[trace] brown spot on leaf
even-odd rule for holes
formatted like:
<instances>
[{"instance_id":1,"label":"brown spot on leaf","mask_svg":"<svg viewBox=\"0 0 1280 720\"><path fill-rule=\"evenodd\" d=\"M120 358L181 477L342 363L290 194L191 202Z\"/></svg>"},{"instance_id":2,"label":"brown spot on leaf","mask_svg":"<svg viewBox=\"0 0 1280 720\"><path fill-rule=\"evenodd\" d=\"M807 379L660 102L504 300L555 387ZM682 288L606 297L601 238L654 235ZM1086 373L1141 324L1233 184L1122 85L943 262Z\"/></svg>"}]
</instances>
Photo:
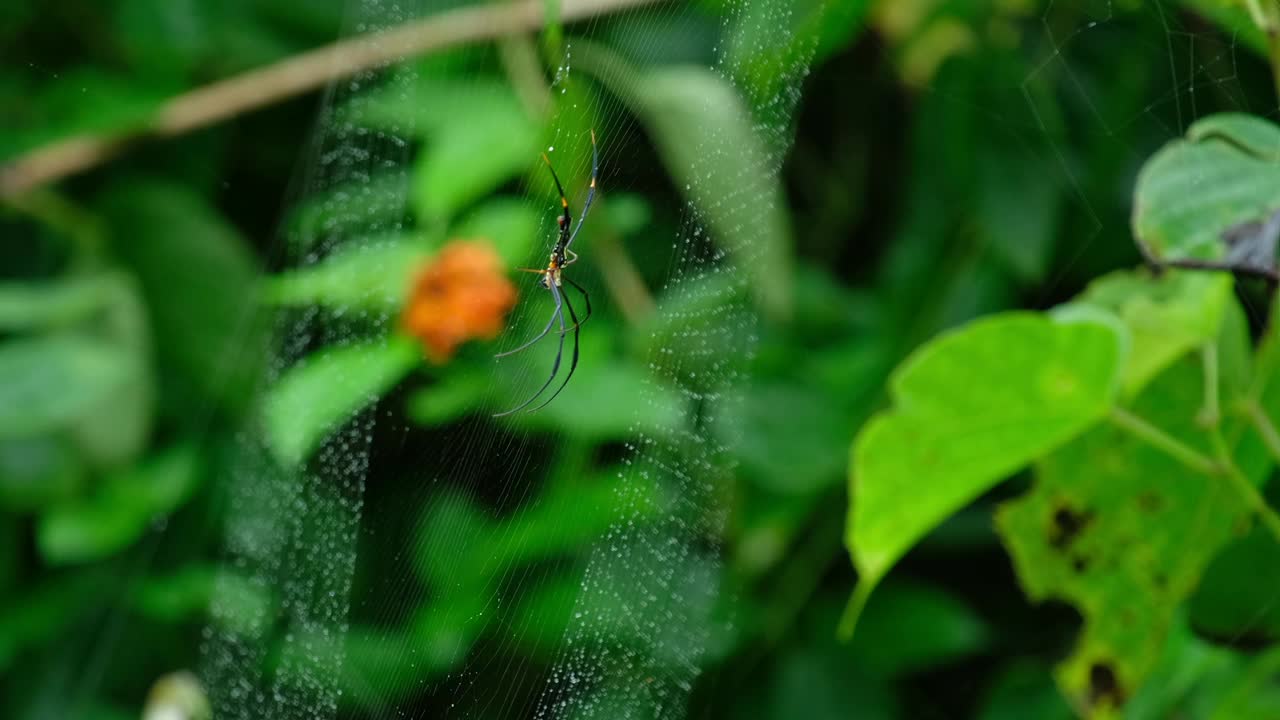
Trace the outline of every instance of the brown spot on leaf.
<instances>
[{"instance_id":1,"label":"brown spot on leaf","mask_svg":"<svg viewBox=\"0 0 1280 720\"><path fill-rule=\"evenodd\" d=\"M1054 548L1061 551L1069 547L1091 522L1093 518L1093 513L1077 511L1064 505L1056 510L1053 515L1049 536L1050 545Z\"/></svg>"},{"instance_id":2,"label":"brown spot on leaf","mask_svg":"<svg viewBox=\"0 0 1280 720\"><path fill-rule=\"evenodd\" d=\"M1104 704L1113 708L1118 708L1122 706L1125 700L1125 695L1114 670L1108 663L1096 662L1090 666L1089 675L1088 704L1092 707L1097 707Z\"/></svg>"},{"instance_id":3,"label":"brown spot on leaf","mask_svg":"<svg viewBox=\"0 0 1280 720\"><path fill-rule=\"evenodd\" d=\"M1138 506L1142 511L1149 513L1154 513L1159 511L1163 505L1163 500L1157 493L1150 491L1146 491L1137 496Z\"/></svg>"}]
</instances>

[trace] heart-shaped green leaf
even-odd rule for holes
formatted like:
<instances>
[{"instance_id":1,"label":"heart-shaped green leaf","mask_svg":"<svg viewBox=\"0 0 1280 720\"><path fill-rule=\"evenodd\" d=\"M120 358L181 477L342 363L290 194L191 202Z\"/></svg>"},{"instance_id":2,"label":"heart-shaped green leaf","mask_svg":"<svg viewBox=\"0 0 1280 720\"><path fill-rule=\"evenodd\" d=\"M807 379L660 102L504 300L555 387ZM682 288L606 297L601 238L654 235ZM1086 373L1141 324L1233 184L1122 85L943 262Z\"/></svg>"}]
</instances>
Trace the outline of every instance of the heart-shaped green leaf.
<instances>
[{"instance_id":1,"label":"heart-shaped green leaf","mask_svg":"<svg viewBox=\"0 0 1280 720\"><path fill-rule=\"evenodd\" d=\"M1241 113L1210 116L1191 126L1185 139L1172 141L1150 159L1140 173L1135 193L1133 229L1137 242L1154 261L1164 263L1195 261L1219 263L1226 267L1275 272L1276 230L1264 225L1280 207L1280 128L1265 120Z\"/></svg>"},{"instance_id":2,"label":"heart-shaped green leaf","mask_svg":"<svg viewBox=\"0 0 1280 720\"><path fill-rule=\"evenodd\" d=\"M896 371L889 386L894 408L873 418L860 432L854 446L850 483L851 509L846 541L859 574L859 587L843 630L850 633L858 610L874 586L903 554L938 523L1010 474L1086 430L1110 409L1119 376L1122 340L1116 323L1061 321L1026 313L1010 313L985 319L941 337L920 350Z\"/></svg>"}]
</instances>

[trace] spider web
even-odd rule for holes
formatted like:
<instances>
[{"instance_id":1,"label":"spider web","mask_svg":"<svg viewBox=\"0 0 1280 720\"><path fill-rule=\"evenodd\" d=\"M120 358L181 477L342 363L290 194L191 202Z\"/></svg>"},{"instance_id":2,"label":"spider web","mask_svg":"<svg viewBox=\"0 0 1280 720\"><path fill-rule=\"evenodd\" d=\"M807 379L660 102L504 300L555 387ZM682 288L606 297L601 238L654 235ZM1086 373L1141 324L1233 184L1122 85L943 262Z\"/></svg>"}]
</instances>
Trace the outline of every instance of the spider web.
<instances>
[{"instance_id":1,"label":"spider web","mask_svg":"<svg viewBox=\"0 0 1280 720\"><path fill-rule=\"evenodd\" d=\"M555 338L494 365L480 377L437 372L435 388L479 382L483 406L464 408L445 430L425 434L404 417L408 389L374 392L303 463L281 463L268 420L245 431L229 478L226 558L203 641L201 674L218 718L409 717L681 717L699 672L732 632L732 594L720 585L720 549L737 393L754 346L757 308L783 313L785 292L760 271L780 256L767 239L785 237L777 179L813 45L791 35L793 10L786 3L734 1L714 12L675 3L633 9L623 21L590 20L567 27L562 59L547 90L556 104L548 152L577 211L590 158L584 130L592 127L600 139L602 196L591 213L622 214L637 177L665 177L664 165L676 167L671 235L644 235L640 271L655 304L629 319L632 362L612 379L593 367L614 352L600 320L582 326L583 364L562 395L542 413L496 422L488 414L517 404L545 379ZM328 91L296 188L311 220L288 227L282 248L284 269L315 268L354 249L377 256L395 237L425 232L413 206L415 138L440 112L419 89L458 74L457 66L408 59L340 81ZM390 345L397 312L366 297L348 304L296 308L279 315L276 358L263 393L267 407L300 370L325 364L315 354ZM361 0L349 6L351 34L378 31L436 11L434 6ZM531 282L524 284L499 349L515 348L546 322L550 300ZM538 217L536 242L521 254L526 267L541 267L555 234L556 204L527 191L510 206ZM715 48L685 48L689 59L674 67L659 36L685 25L728 38ZM605 281L585 279L601 318L629 313ZM565 272L581 274L606 247L593 239L591 222L574 247L584 260ZM789 47L757 83L744 65L765 47ZM338 387L384 371L372 361L345 366L329 378ZM647 153L645 137L671 137L669 117L689 124L690 136ZM574 417L596 413L612 419L602 437L575 431ZM556 447L542 418L553 415L571 428L563 447ZM450 54L464 69L489 51L478 46ZM545 520L561 516L584 517L580 525L558 529ZM701 129L705 119L724 118L733 132ZM600 402L590 392L601 387L627 388ZM597 88L595 105L580 91L587 83ZM387 106L410 109L385 122ZM363 551L402 547L389 557ZM396 273L389 261L374 272ZM404 478L392 469L417 467Z\"/></svg>"}]
</instances>

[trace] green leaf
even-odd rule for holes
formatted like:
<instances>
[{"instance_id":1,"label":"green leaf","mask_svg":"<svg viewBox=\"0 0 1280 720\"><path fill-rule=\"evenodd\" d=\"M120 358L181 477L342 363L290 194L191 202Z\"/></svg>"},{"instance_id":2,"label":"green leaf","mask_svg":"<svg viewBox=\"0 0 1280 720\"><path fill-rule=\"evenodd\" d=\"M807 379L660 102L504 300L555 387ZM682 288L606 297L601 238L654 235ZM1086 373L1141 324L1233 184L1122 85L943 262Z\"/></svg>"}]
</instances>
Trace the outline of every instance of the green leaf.
<instances>
[{"instance_id":1,"label":"green leaf","mask_svg":"<svg viewBox=\"0 0 1280 720\"><path fill-rule=\"evenodd\" d=\"M369 710L380 710L414 693L463 662L486 625L489 617L488 597L459 594L440 602L423 605L407 628L391 630L356 625L343 637L345 656L339 680L342 686L344 702Z\"/></svg>"},{"instance_id":2,"label":"green leaf","mask_svg":"<svg viewBox=\"0 0 1280 720\"><path fill-rule=\"evenodd\" d=\"M407 80L389 83L385 89L362 96L343 111L356 123L399 134L410 127L427 140L417 159L412 186L412 204L420 220L432 226L445 223L464 207L536 164L541 126L530 117L509 85L492 77L474 77L462 80L424 74Z\"/></svg>"},{"instance_id":3,"label":"green leaf","mask_svg":"<svg viewBox=\"0 0 1280 720\"><path fill-rule=\"evenodd\" d=\"M51 436L0 439L0 506L10 510L21 511L36 509L72 497L84 482L86 473L83 463L70 442Z\"/></svg>"},{"instance_id":4,"label":"green leaf","mask_svg":"<svg viewBox=\"0 0 1280 720\"><path fill-rule=\"evenodd\" d=\"M114 36L124 52L135 66L151 74L181 77L187 73L207 54L213 50L210 28L214 19L209 6L196 0L122 0L115 9Z\"/></svg>"},{"instance_id":5,"label":"green leaf","mask_svg":"<svg viewBox=\"0 0 1280 720\"><path fill-rule=\"evenodd\" d=\"M1243 225L1264 221L1280 208L1280 128L1264 120L1243 114L1215 115L1195 123L1188 131L1186 139L1171 142L1149 160L1139 175L1134 199L1133 230L1135 239L1156 262L1191 260L1219 261L1229 265L1275 269L1275 248L1258 247L1256 238L1247 246L1235 245L1228 233Z\"/></svg>"},{"instance_id":6,"label":"green leaf","mask_svg":"<svg viewBox=\"0 0 1280 720\"><path fill-rule=\"evenodd\" d=\"M1262 117L1241 113L1221 113L1206 117L1194 123L1186 132L1187 139L1193 142L1202 142L1216 139L1236 146L1243 152L1256 158L1272 162L1280 161L1280 128Z\"/></svg>"},{"instance_id":7,"label":"green leaf","mask_svg":"<svg viewBox=\"0 0 1280 720\"><path fill-rule=\"evenodd\" d=\"M935 587L901 582L887 582L869 601L861 624L862 628L852 643L852 650L870 667L891 676L924 671L971 656L985 648L990 640L987 628L980 617L960 600Z\"/></svg>"},{"instance_id":8,"label":"green leaf","mask_svg":"<svg viewBox=\"0 0 1280 720\"><path fill-rule=\"evenodd\" d=\"M1233 299L1232 279L1226 274L1172 271L1153 277L1147 272L1119 271L1093 281L1079 297L1067 306L1093 306L1113 313L1123 321L1130 339L1122 380L1124 394L1130 398L1141 391L1149 381L1186 353L1202 346L1217 336L1229 303Z\"/></svg>"},{"instance_id":9,"label":"green leaf","mask_svg":"<svg viewBox=\"0 0 1280 720\"><path fill-rule=\"evenodd\" d=\"M78 334L58 334L42 337L12 340L0 344L0 376L5 380L0 385L0 437L28 436L64 428L87 415L104 399L110 397L114 389L128 383L132 373L133 361L128 352L119 346Z\"/></svg>"},{"instance_id":10,"label":"green leaf","mask_svg":"<svg viewBox=\"0 0 1280 720\"><path fill-rule=\"evenodd\" d=\"M725 61L739 81L745 83L756 98L773 98L800 81L799 74L850 43L863 26L871 3L867 0L847 0L837 3L827 3L820 0L801 0L781 5L763 0L743 4L745 9L739 12L730 39Z\"/></svg>"},{"instance_id":11,"label":"green leaf","mask_svg":"<svg viewBox=\"0 0 1280 720\"><path fill-rule=\"evenodd\" d=\"M687 415L690 400L669 383L655 378L637 363L611 357L606 339L583 330L579 366L571 380L556 400L536 412L511 415L501 419L529 430L556 431L572 438L595 442L632 437L638 432L666 435L678 431ZM524 400L543 382L553 360L553 349L543 348L544 355L521 363L508 361L500 366L503 392L488 395L492 412L500 412ZM572 352L572 335L566 339L565 355L560 372L563 378ZM582 412L582 401L591 403L592 412Z\"/></svg>"},{"instance_id":12,"label":"green leaf","mask_svg":"<svg viewBox=\"0 0 1280 720\"><path fill-rule=\"evenodd\" d=\"M1042 280L1052 259L1063 195L1056 183L1045 181L1044 160L1009 137L990 137L989 133L980 137L985 146L977 154L978 167L974 185L977 220L993 254L1021 280L1027 282Z\"/></svg>"},{"instance_id":13,"label":"green leaf","mask_svg":"<svg viewBox=\"0 0 1280 720\"><path fill-rule=\"evenodd\" d=\"M0 345L0 370L10 382L0 390L0 436L24 437L57 431L70 439L90 465L114 466L130 460L142 451L151 427L153 382L150 366L151 348L144 307L132 280L121 273L105 272L64 283L39 286L8 286L0 292L0 306L11 300L9 321L28 330L45 325L56 332L42 336L22 336Z\"/></svg>"},{"instance_id":14,"label":"green leaf","mask_svg":"<svg viewBox=\"0 0 1280 720\"><path fill-rule=\"evenodd\" d=\"M611 527L624 520L639 524L656 515L665 502L657 485L637 477L624 493L615 484L619 471L615 469L584 482L563 483L548 490L538 501L505 518L493 519L470 501L454 494L444 496L424 513L417 547L419 572L441 594L470 593L490 583L510 568L558 556L584 551ZM439 553L442 544L454 544L461 549L455 553Z\"/></svg>"},{"instance_id":15,"label":"green leaf","mask_svg":"<svg viewBox=\"0 0 1280 720\"><path fill-rule=\"evenodd\" d=\"M525 200L503 197L490 200L464 216L449 232L452 239L484 239L493 245L506 266L515 267L527 261L538 241L539 213Z\"/></svg>"},{"instance_id":16,"label":"green leaf","mask_svg":"<svg viewBox=\"0 0 1280 720\"><path fill-rule=\"evenodd\" d=\"M844 628L849 633L859 605L897 560L933 527L999 481L1098 422L1110 408L1120 371L1120 338L1112 326L1088 322L1060 322L1028 313L1011 313L980 320L960 330L945 334L916 352L893 374L889 386L894 408L875 417L860 432L854 444L850 491L850 518L845 540L859 574L859 588Z\"/></svg>"},{"instance_id":17,"label":"green leaf","mask_svg":"<svg viewBox=\"0 0 1280 720\"><path fill-rule=\"evenodd\" d=\"M347 245L334 254L317 263L284 272L267 280L262 295L264 301L277 305L324 306L340 310L367 309L377 312L392 312L403 305L409 293L413 274L428 256L425 246L411 238L396 237Z\"/></svg>"},{"instance_id":18,"label":"green leaf","mask_svg":"<svg viewBox=\"0 0 1280 720\"><path fill-rule=\"evenodd\" d=\"M746 389L739 411L716 428L731 445L747 476L768 491L784 494L812 494L839 485L847 459L847 438L854 428L852 423L822 387L802 383L758 382Z\"/></svg>"},{"instance_id":19,"label":"green leaf","mask_svg":"<svg viewBox=\"0 0 1280 720\"><path fill-rule=\"evenodd\" d=\"M178 372L183 380L210 398L243 402L259 380L265 349L265 323L252 298L258 287L258 266L246 241L203 197L183 186L150 180L121 183L101 203L111 222L115 249L138 275L153 323L156 346L163 367Z\"/></svg>"},{"instance_id":20,"label":"green leaf","mask_svg":"<svg viewBox=\"0 0 1280 720\"><path fill-rule=\"evenodd\" d=\"M1098 427L1039 462L1033 490L1000 508L996 525L1011 554L1022 586L1032 600L1056 599L1074 604L1085 618L1084 632L1072 656L1057 671L1058 682L1073 704L1107 717L1126 702L1158 663L1179 604L1195 589L1204 567L1248 517L1242 502L1223 478L1199 474L1160 451L1113 426ZM1186 357L1159 376L1139 397L1131 411L1191 447L1207 453L1205 433L1195 420L1203 400L1203 372L1197 357Z\"/></svg>"},{"instance_id":21,"label":"green leaf","mask_svg":"<svg viewBox=\"0 0 1280 720\"><path fill-rule=\"evenodd\" d=\"M586 68L621 96L643 122L676 186L696 208L699 220L731 260L745 268L762 309L774 315L787 315L790 310L792 265L791 230L775 159L753 122L751 114L732 84L724 76L706 68L693 66L665 66L641 72L596 49L579 53Z\"/></svg>"},{"instance_id":22,"label":"green leaf","mask_svg":"<svg viewBox=\"0 0 1280 720\"><path fill-rule=\"evenodd\" d=\"M285 373L267 393L264 402L264 422L267 441L277 459L286 465L295 465L306 458L328 434L400 381L420 360L420 350L410 337L394 336L388 340L326 349L305 358Z\"/></svg>"},{"instance_id":23,"label":"green leaf","mask_svg":"<svg viewBox=\"0 0 1280 720\"><path fill-rule=\"evenodd\" d=\"M118 277L108 274L77 276L56 282L38 283L0 283L0 331L26 331L62 327L85 320L101 309L108 299L112 284L119 281Z\"/></svg>"},{"instance_id":24,"label":"green leaf","mask_svg":"<svg viewBox=\"0 0 1280 720\"><path fill-rule=\"evenodd\" d=\"M432 384L415 391L408 399L406 410L411 420L417 424L429 427L441 426L460 418L479 407L491 380L487 373L476 371L450 372Z\"/></svg>"},{"instance_id":25,"label":"green leaf","mask_svg":"<svg viewBox=\"0 0 1280 720\"><path fill-rule=\"evenodd\" d=\"M410 181L408 170L403 169L343 183L305 198L290 212L285 224L291 240L301 246L309 245L319 238L332 237L350 237L402 227L407 216Z\"/></svg>"},{"instance_id":26,"label":"green leaf","mask_svg":"<svg viewBox=\"0 0 1280 720\"><path fill-rule=\"evenodd\" d=\"M164 575L151 575L131 589L132 608L146 617L165 623L177 623L195 620L214 620L231 631L249 636L263 632L266 619L271 616L272 602L268 589L256 584L249 579L226 568L209 565L188 565L175 572Z\"/></svg>"},{"instance_id":27,"label":"green leaf","mask_svg":"<svg viewBox=\"0 0 1280 720\"><path fill-rule=\"evenodd\" d=\"M1048 667L1018 662L1000 673L983 701L978 720L1023 720L1027 718L1038 720L1075 720L1076 715L1065 701L1054 683L1052 675Z\"/></svg>"},{"instance_id":28,"label":"green leaf","mask_svg":"<svg viewBox=\"0 0 1280 720\"><path fill-rule=\"evenodd\" d=\"M1259 578L1280 578L1280 544L1264 528L1256 527L1249 535L1230 544L1211 562L1190 602L1191 621L1196 630L1207 636L1230 642L1273 643L1280 638L1280 584L1259 582Z\"/></svg>"},{"instance_id":29,"label":"green leaf","mask_svg":"<svg viewBox=\"0 0 1280 720\"><path fill-rule=\"evenodd\" d=\"M428 223L446 222L465 207L521 173L537 158L539 131L512 97L509 104L480 108L463 115L461 120L448 126L418 157L412 198L419 218Z\"/></svg>"},{"instance_id":30,"label":"green leaf","mask_svg":"<svg viewBox=\"0 0 1280 720\"><path fill-rule=\"evenodd\" d=\"M1261 58L1267 57L1267 41L1264 33L1251 18L1245 2L1217 0L1182 0L1182 4L1220 27L1224 33L1252 50Z\"/></svg>"},{"instance_id":31,"label":"green leaf","mask_svg":"<svg viewBox=\"0 0 1280 720\"><path fill-rule=\"evenodd\" d=\"M102 397L70 428L72 436L87 461L101 466L114 467L133 460L143 452L150 435L154 411L155 381L152 368L152 339L148 322L148 311L132 278L119 274L110 274L104 286L104 303L102 311L91 326L91 332L110 341L122 350L129 363L126 376Z\"/></svg>"},{"instance_id":32,"label":"green leaf","mask_svg":"<svg viewBox=\"0 0 1280 720\"><path fill-rule=\"evenodd\" d=\"M109 474L87 497L54 507L40 516L36 536L41 555L50 563L59 564L77 563L104 558L114 554L136 541L154 521L171 513L189 498L199 484L199 457L194 447L183 445L165 451L130 469Z\"/></svg>"},{"instance_id":33,"label":"green leaf","mask_svg":"<svg viewBox=\"0 0 1280 720\"><path fill-rule=\"evenodd\" d=\"M17 116L26 120L16 127L9 126L0 137L0 159L8 159L22 152L47 143L73 136L144 130L162 103L181 88L152 75L143 77L112 73L97 67L83 66L60 72L43 85L40 93L21 98L27 104Z\"/></svg>"},{"instance_id":34,"label":"green leaf","mask_svg":"<svg viewBox=\"0 0 1280 720\"><path fill-rule=\"evenodd\" d=\"M1188 628L1182 613L1178 613L1164 646L1161 658L1149 677L1125 708L1124 720L1166 720L1172 717L1184 716L1190 718L1241 718L1264 717L1269 713L1251 713L1221 714L1226 700L1237 694L1249 674L1246 660L1224 648L1209 644L1199 639Z\"/></svg>"},{"instance_id":35,"label":"green leaf","mask_svg":"<svg viewBox=\"0 0 1280 720\"><path fill-rule=\"evenodd\" d=\"M52 642L64 629L83 616L93 606L86 600L95 596L110 577L99 571L89 570L44 578L38 586L23 589L20 594L7 598L0 608L0 669L8 669L21 652L32 647L50 647Z\"/></svg>"}]
</instances>

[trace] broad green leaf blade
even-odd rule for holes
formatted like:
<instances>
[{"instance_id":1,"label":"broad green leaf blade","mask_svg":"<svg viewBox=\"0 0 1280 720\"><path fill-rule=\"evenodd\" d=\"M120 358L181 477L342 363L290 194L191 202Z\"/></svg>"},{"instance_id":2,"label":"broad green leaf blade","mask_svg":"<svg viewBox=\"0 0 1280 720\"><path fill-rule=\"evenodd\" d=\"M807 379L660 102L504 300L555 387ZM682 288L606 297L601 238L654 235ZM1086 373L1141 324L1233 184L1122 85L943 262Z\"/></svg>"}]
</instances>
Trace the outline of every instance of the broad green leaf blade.
<instances>
[{"instance_id":1,"label":"broad green leaf blade","mask_svg":"<svg viewBox=\"0 0 1280 720\"><path fill-rule=\"evenodd\" d=\"M1114 313L1123 321L1130 339L1122 379L1124 395L1134 397L1147 383L1186 353L1202 346L1217 336L1232 296L1232 280L1228 275L1185 271L1169 271L1156 278L1145 272L1122 271L1107 275L1092 282L1080 296L1065 307L1092 306Z\"/></svg>"},{"instance_id":2,"label":"broad green leaf blade","mask_svg":"<svg viewBox=\"0 0 1280 720\"><path fill-rule=\"evenodd\" d=\"M870 667L889 676L917 673L948 664L981 651L990 642L990 631L978 614L961 600L933 585L891 581L886 582L868 603L862 628L851 644L851 650Z\"/></svg>"},{"instance_id":3,"label":"broad green leaf blade","mask_svg":"<svg viewBox=\"0 0 1280 720\"><path fill-rule=\"evenodd\" d=\"M1257 25L1250 16L1246 2L1215 0L1182 0L1181 4L1185 7L1218 26L1224 35L1232 38L1234 42L1238 40L1242 46L1250 48L1261 58L1265 58L1269 49L1265 34Z\"/></svg>"},{"instance_id":4,"label":"broad green leaf blade","mask_svg":"<svg viewBox=\"0 0 1280 720\"><path fill-rule=\"evenodd\" d=\"M138 276L151 318L160 366L177 374L175 384L192 386L206 397L230 402L233 406L245 401L260 378L261 361L265 356L265 322L252 298L258 287L258 264L246 240L205 198L186 187L162 181L142 180L120 184L100 203L111 221L114 249Z\"/></svg>"},{"instance_id":5,"label":"broad green leaf blade","mask_svg":"<svg viewBox=\"0 0 1280 720\"><path fill-rule=\"evenodd\" d=\"M498 521L465 497L445 495L424 513L417 549L418 568L422 578L441 594L473 592L476 588L489 586L511 568L581 551L619 522L643 523L656 514L666 501L657 485L647 480L640 480L624 494L619 492L614 482L621 471L615 468L585 482L559 485L550 489L535 503ZM460 549L455 553L442 554L438 551L442 542L456 544Z\"/></svg>"},{"instance_id":6,"label":"broad green leaf blade","mask_svg":"<svg viewBox=\"0 0 1280 720\"><path fill-rule=\"evenodd\" d=\"M320 305L341 310L366 309L376 312L391 312L402 306L409 293L412 275L429 253L424 245L409 238L396 237L384 240L347 245L321 262L281 273L267 280L262 294L264 301L278 305Z\"/></svg>"},{"instance_id":7,"label":"broad green leaf blade","mask_svg":"<svg viewBox=\"0 0 1280 720\"><path fill-rule=\"evenodd\" d=\"M84 320L100 309L107 299L111 284L118 280L114 275L93 275L68 278L59 282L45 283L16 282L0 284L0 330L8 332L58 327Z\"/></svg>"},{"instance_id":8,"label":"broad green leaf blade","mask_svg":"<svg viewBox=\"0 0 1280 720\"><path fill-rule=\"evenodd\" d=\"M358 122L402 132L405 126L416 127L427 140L417 159L410 199L420 221L436 227L447 222L465 207L537 163L541 126L528 114L511 87L490 77L464 82L426 79L408 88L392 87L385 93L364 98L351 111Z\"/></svg>"},{"instance_id":9,"label":"broad green leaf blade","mask_svg":"<svg viewBox=\"0 0 1280 720\"><path fill-rule=\"evenodd\" d=\"M0 384L0 436L25 437L55 431L75 444L80 460L90 465L113 466L130 461L144 449L153 415L151 348L146 312L133 280L122 273L106 272L63 283L21 287L9 285L0 302L12 301L10 318L18 325L47 325L55 332L42 336L22 336L0 345L0 372L7 381Z\"/></svg>"},{"instance_id":10,"label":"broad green leaf blade","mask_svg":"<svg viewBox=\"0 0 1280 720\"><path fill-rule=\"evenodd\" d=\"M495 248L505 264L509 267L519 266L531 256L536 241L539 224L539 213L527 202L513 198L495 198L478 207L463 217L450 231L450 237L456 239L479 239L488 241ZM547 237L548 248L555 238Z\"/></svg>"},{"instance_id":11,"label":"broad green leaf blade","mask_svg":"<svg viewBox=\"0 0 1280 720\"><path fill-rule=\"evenodd\" d=\"M1234 542L1223 550L1206 569L1203 581L1190 602L1190 616L1193 627L1204 635L1227 642L1257 644L1275 643L1280 637L1280 582L1259 582L1263 578L1280 578L1280 543L1262 527L1256 527L1249 535Z\"/></svg>"},{"instance_id":12,"label":"broad green leaf blade","mask_svg":"<svg viewBox=\"0 0 1280 720\"><path fill-rule=\"evenodd\" d=\"M312 195L299 202L289 214L285 223L286 232L291 239L303 246L310 245L317 239L329 237L353 237L403 225L409 213L408 206L410 179L408 169L398 168L383 173L348 181Z\"/></svg>"},{"instance_id":13,"label":"broad green leaf blade","mask_svg":"<svg viewBox=\"0 0 1280 720\"><path fill-rule=\"evenodd\" d=\"M406 402L406 414L416 424L428 427L438 427L454 421L481 406L492 379L487 372L472 370L460 370L441 375L435 382L413 392Z\"/></svg>"},{"instance_id":14,"label":"broad green leaf blade","mask_svg":"<svg viewBox=\"0 0 1280 720\"><path fill-rule=\"evenodd\" d=\"M867 0L844 0L835 4L816 0L801 0L780 4L766 0L743 3L727 41L726 64L733 69L735 78L742 83L757 97L776 97L789 85L798 82L798 73L848 45L862 28L871 3Z\"/></svg>"},{"instance_id":15,"label":"broad green leaf blade","mask_svg":"<svg viewBox=\"0 0 1280 720\"><path fill-rule=\"evenodd\" d=\"M1032 600L1056 599L1074 604L1084 616L1085 629L1074 653L1057 671L1058 682L1073 703L1102 717L1113 716L1157 665L1180 603L1197 585L1203 568L1248 517L1242 502L1223 478L1201 475L1119 429L1107 425L1093 430L1038 463L1034 489L999 510L996 525L1011 555L1022 586ZM1203 373L1197 357L1183 358L1153 382L1139 398L1131 411L1189 446L1208 454L1207 441L1196 419L1203 400Z\"/></svg>"},{"instance_id":16,"label":"broad green leaf blade","mask_svg":"<svg viewBox=\"0 0 1280 720\"><path fill-rule=\"evenodd\" d=\"M1109 411L1119 376L1121 338L1112 325L1089 322L1061 322L1028 313L1010 313L985 319L945 335L921 349L896 371L889 386L894 408L873 418L860 432L854 444L850 482L851 509L846 541L859 575L858 602L864 601L868 593L902 555L940 522L1010 474L1086 430Z\"/></svg>"},{"instance_id":17,"label":"broad green leaf blade","mask_svg":"<svg viewBox=\"0 0 1280 720\"><path fill-rule=\"evenodd\" d=\"M89 496L55 507L41 516L36 533L37 544L44 560L54 564L78 563L105 558L120 551L141 537L153 521L171 513L191 496L199 482L199 457L193 446L183 445L165 451L127 470L114 473L105 478Z\"/></svg>"},{"instance_id":18,"label":"broad green leaf blade","mask_svg":"<svg viewBox=\"0 0 1280 720\"><path fill-rule=\"evenodd\" d=\"M1201 119L1188 128L1186 135L1191 142L1200 142L1215 139L1235 145L1242 151L1259 159L1274 162L1280 161L1280 128L1262 117L1240 113L1221 113Z\"/></svg>"},{"instance_id":19,"label":"broad green leaf blade","mask_svg":"<svg viewBox=\"0 0 1280 720\"><path fill-rule=\"evenodd\" d=\"M1263 222L1280 208L1280 128L1263 120L1239 114L1210 116L1189 128L1186 139L1171 142L1149 160L1139 175L1134 199L1133 228L1135 239L1155 262L1195 260L1220 262L1232 266L1275 271L1275 238L1254 236L1242 240L1238 230L1244 225Z\"/></svg>"},{"instance_id":20,"label":"broad green leaf blade","mask_svg":"<svg viewBox=\"0 0 1280 720\"><path fill-rule=\"evenodd\" d=\"M762 308L773 314L786 314L790 310L792 263L790 226L778 172L765 140L753 125L751 112L728 79L703 67L676 66L640 71L597 49L580 54L587 69L626 100L647 128L662 159L676 185L693 204L712 237L752 278L751 286Z\"/></svg>"},{"instance_id":21,"label":"broad green leaf blade","mask_svg":"<svg viewBox=\"0 0 1280 720\"><path fill-rule=\"evenodd\" d=\"M268 392L264 402L264 419L268 444L275 456L285 465L294 465L305 459L330 432L393 386L420 361L420 349L407 337L395 336L389 340L327 349L309 356L286 373Z\"/></svg>"},{"instance_id":22,"label":"broad green leaf blade","mask_svg":"<svg viewBox=\"0 0 1280 720\"><path fill-rule=\"evenodd\" d=\"M60 501L67 501L85 484L87 474L84 461L71 443L55 434L0 439L0 507L17 512L39 509Z\"/></svg>"},{"instance_id":23,"label":"broad green leaf blade","mask_svg":"<svg viewBox=\"0 0 1280 720\"><path fill-rule=\"evenodd\" d=\"M830 390L809 378L809 382L786 382L763 380L747 389L733 417L716 426L716 430L733 449L744 477L773 493L783 494L810 495L839 486L848 457L842 447L856 426L839 405L831 401Z\"/></svg>"},{"instance_id":24,"label":"broad green leaf blade","mask_svg":"<svg viewBox=\"0 0 1280 720\"><path fill-rule=\"evenodd\" d=\"M144 130L162 103L182 88L158 76L140 77L105 71L99 67L85 65L61 71L48 80L35 98L23 97L23 112L12 116L6 123L6 132L0 135L0 160L8 160L22 152L56 141L75 136L118 133Z\"/></svg>"},{"instance_id":25,"label":"broad green leaf blade","mask_svg":"<svg viewBox=\"0 0 1280 720\"><path fill-rule=\"evenodd\" d=\"M61 334L38 338L13 340L0 344L0 394L0 436L14 437L38 434L61 428L83 417L92 410L117 387L128 382L132 372L133 361L123 348L84 335Z\"/></svg>"}]
</instances>

